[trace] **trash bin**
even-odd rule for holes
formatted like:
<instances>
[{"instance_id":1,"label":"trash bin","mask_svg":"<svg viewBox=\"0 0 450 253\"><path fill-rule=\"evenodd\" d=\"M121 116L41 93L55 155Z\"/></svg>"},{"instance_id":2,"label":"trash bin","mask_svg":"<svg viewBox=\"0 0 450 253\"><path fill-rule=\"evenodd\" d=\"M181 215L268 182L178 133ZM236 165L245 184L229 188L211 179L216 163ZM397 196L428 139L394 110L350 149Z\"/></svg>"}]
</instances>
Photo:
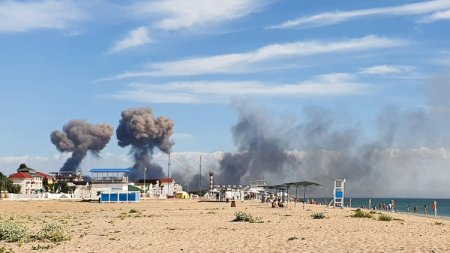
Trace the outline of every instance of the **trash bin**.
<instances>
[{"instance_id":1,"label":"trash bin","mask_svg":"<svg viewBox=\"0 0 450 253\"><path fill-rule=\"evenodd\" d=\"M236 207L236 203L235 200L232 200L231 203L231 207Z\"/></svg>"}]
</instances>

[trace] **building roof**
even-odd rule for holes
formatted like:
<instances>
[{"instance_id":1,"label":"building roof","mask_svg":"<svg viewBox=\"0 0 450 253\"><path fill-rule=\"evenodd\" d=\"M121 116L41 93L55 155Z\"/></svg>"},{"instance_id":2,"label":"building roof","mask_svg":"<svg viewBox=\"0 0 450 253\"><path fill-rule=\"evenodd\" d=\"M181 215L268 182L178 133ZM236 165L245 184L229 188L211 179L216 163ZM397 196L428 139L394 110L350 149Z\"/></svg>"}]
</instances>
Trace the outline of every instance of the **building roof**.
<instances>
[{"instance_id":1,"label":"building roof","mask_svg":"<svg viewBox=\"0 0 450 253\"><path fill-rule=\"evenodd\" d=\"M321 184L314 182L304 181L300 181L302 182L296 182L288 183L284 184L287 185L289 187L293 186L298 187L302 187L317 186L321 186Z\"/></svg>"},{"instance_id":2,"label":"building roof","mask_svg":"<svg viewBox=\"0 0 450 253\"><path fill-rule=\"evenodd\" d=\"M159 179L160 183L172 183L174 181L173 178L163 178Z\"/></svg>"},{"instance_id":3,"label":"building roof","mask_svg":"<svg viewBox=\"0 0 450 253\"><path fill-rule=\"evenodd\" d=\"M37 170L36 174L44 178L51 178L51 176L42 172L38 172Z\"/></svg>"},{"instance_id":4,"label":"building roof","mask_svg":"<svg viewBox=\"0 0 450 253\"><path fill-rule=\"evenodd\" d=\"M164 184L171 183L175 180L172 178L163 178L159 179L145 179L145 183L157 184L156 183L158 180L160 184ZM141 184L144 183L144 179L139 179L137 183Z\"/></svg>"},{"instance_id":5,"label":"building roof","mask_svg":"<svg viewBox=\"0 0 450 253\"><path fill-rule=\"evenodd\" d=\"M94 168L89 171L92 173L125 173L131 173L131 169L129 168Z\"/></svg>"},{"instance_id":6,"label":"building roof","mask_svg":"<svg viewBox=\"0 0 450 253\"><path fill-rule=\"evenodd\" d=\"M25 172L19 172L17 173L12 174L8 177L11 179L23 179L32 178L32 177L29 173Z\"/></svg>"},{"instance_id":7,"label":"building roof","mask_svg":"<svg viewBox=\"0 0 450 253\"><path fill-rule=\"evenodd\" d=\"M132 185L128 185L128 191L140 191L141 193L145 191L143 190L138 187Z\"/></svg>"}]
</instances>

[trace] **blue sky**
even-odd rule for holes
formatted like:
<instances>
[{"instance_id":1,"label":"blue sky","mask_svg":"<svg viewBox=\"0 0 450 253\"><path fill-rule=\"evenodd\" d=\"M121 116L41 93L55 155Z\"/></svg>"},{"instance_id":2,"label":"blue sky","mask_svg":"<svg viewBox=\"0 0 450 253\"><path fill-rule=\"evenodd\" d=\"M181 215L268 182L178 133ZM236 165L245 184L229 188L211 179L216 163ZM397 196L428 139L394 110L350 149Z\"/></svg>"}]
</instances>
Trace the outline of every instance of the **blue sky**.
<instances>
[{"instance_id":1,"label":"blue sky","mask_svg":"<svg viewBox=\"0 0 450 253\"><path fill-rule=\"evenodd\" d=\"M429 77L447 70L450 63L450 1L378 1L234 0L96 1L7 1L0 1L0 157L17 157L26 156L49 157L58 153L50 141L49 135L54 130L59 129L71 119L85 119L93 123L108 123L116 127L123 109L134 107L151 106L156 115L164 115L175 120L174 152L191 151L235 151L230 130L237 117L231 100L248 100L276 114L290 115L301 120L303 106L316 105L341 111L353 121L364 125L370 135L374 118L382 106L394 105L404 108L417 108L424 105L423 85ZM114 154L126 154L114 137L104 151ZM48 165L57 169L60 164Z\"/></svg>"}]
</instances>

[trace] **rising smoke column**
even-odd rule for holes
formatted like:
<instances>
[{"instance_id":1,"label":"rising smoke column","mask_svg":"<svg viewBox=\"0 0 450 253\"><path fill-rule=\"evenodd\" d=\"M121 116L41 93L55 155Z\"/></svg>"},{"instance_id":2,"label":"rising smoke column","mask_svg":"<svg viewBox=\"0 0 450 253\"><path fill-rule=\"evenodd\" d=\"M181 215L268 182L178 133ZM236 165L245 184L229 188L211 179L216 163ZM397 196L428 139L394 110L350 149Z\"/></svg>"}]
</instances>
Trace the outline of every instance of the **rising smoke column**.
<instances>
[{"instance_id":1,"label":"rising smoke column","mask_svg":"<svg viewBox=\"0 0 450 253\"><path fill-rule=\"evenodd\" d=\"M238 103L234 105L238 108L239 116L239 122L232 127L233 139L238 149L237 153L226 153L220 163L220 171L216 178L218 183L223 184L247 184L249 180L254 180L263 179L264 175L276 174L281 175L286 169L291 168L298 162L290 156L285 151L289 149L288 143L280 133L284 131L276 125L282 125L276 123L275 119L271 117L268 113L260 109L254 108L244 103Z\"/></svg>"},{"instance_id":2,"label":"rising smoke column","mask_svg":"<svg viewBox=\"0 0 450 253\"><path fill-rule=\"evenodd\" d=\"M71 156L64 164L60 171L69 172L77 172L81 162L86 156L89 150L93 155L98 156L100 152L106 145L109 141L113 133L113 128L107 124L102 124L94 125L82 120L70 120L63 128L62 132L57 130L53 131L50 136L51 137L51 141L56 147L59 152L72 152Z\"/></svg>"},{"instance_id":3,"label":"rising smoke column","mask_svg":"<svg viewBox=\"0 0 450 253\"><path fill-rule=\"evenodd\" d=\"M147 169L147 178L156 178L161 177L164 175L160 166L151 163L153 151L155 147L166 153L170 153L174 143L169 139L173 133L174 122L168 118L161 116L155 119L151 108L135 108L126 110L121 113L121 119L118 127L116 131L119 146L124 147L131 146L131 150L130 153L134 156L135 163L133 167L133 171L130 176L132 180L139 179L143 175L145 167Z\"/></svg>"},{"instance_id":4,"label":"rising smoke column","mask_svg":"<svg viewBox=\"0 0 450 253\"><path fill-rule=\"evenodd\" d=\"M332 111L319 107L304 107L302 120L285 117L280 117L255 106L251 106L245 103L234 103L239 115L239 119L232 129L233 139L237 149L237 153L226 153L219 163L220 169L217 179L219 184L248 184L248 181L264 179L270 184L277 184L298 181L317 181L325 186L314 191L325 196L330 195L333 178L345 178L352 182L349 189L362 194L382 193L389 190L389 186L385 185L389 177L388 173L383 173L382 166L387 154L385 151L391 148L397 135L396 128L403 128L402 124L383 119L384 117L400 119L399 115L382 113L379 120L379 136L374 140L370 140L363 135L358 124L352 125L348 119L342 127L338 115ZM409 122L417 115L401 114L405 121Z\"/></svg>"}]
</instances>

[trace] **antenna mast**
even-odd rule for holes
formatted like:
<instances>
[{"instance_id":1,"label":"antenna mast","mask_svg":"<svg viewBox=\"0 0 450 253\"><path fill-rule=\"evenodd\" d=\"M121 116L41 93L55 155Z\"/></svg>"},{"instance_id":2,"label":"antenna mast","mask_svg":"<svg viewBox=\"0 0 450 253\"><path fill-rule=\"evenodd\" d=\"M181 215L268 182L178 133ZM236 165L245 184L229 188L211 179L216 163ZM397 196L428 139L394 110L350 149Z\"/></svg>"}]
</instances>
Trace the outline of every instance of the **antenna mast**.
<instances>
[{"instance_id":1,"label":"antenna mast","mask_svg":"<svg viewBox=\"0 0 450 253\"><path fill-rule=\"evenodd\" d=\"M202 171L201 173L202 163L201 165L202 161L202 156L200 155L199 170L199 195L202 188L202 177L201 175Z\"/></svg>"}]
</instances>

